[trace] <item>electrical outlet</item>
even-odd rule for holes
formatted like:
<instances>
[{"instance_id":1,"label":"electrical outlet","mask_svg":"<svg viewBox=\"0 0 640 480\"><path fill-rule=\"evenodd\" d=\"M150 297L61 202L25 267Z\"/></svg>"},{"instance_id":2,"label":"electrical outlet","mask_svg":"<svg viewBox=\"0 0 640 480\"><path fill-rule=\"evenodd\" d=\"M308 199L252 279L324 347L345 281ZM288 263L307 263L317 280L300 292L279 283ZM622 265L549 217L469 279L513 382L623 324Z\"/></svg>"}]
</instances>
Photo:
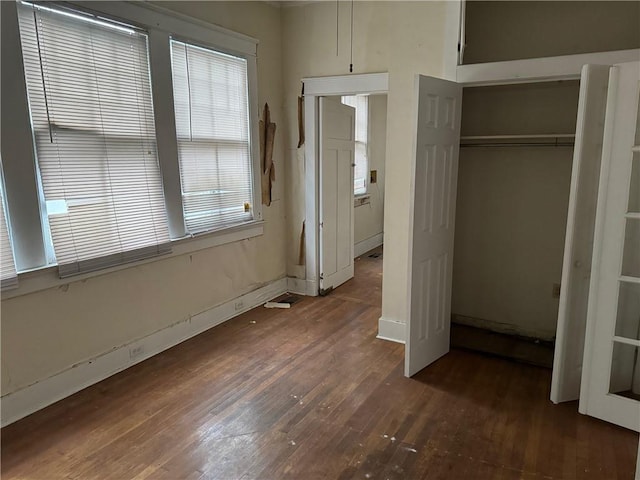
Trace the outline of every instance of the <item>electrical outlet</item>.
<instances>
[{"instance_id":1,"label":"electrical outlet","mask_svg":"<svg viewBox=\"0 0 640 480\"><path fill-rule=\"evenodd\" d=\"M129 349L130 359L135 359L143 355L144 353L144 346L142 345L137 345L139 346L132 347Z\"/></svg>"},{"instance_id":2,"label":"electrical outlet","mask_svg":"<svg viewBox=\"0 0 640 480\"><path fill-rule=\"evenodd\" d=\"M242 301L239 301L235 302L235 309L236 311L241 310L244 308L244 302Z\"/></svg>"},{"instance_id":3,"label":"electrical outlet","mask_svg":"<svg viewBox=\"0 0 640 480\"><path fill-rule=\"evenodd\" d=\"M552 297L555 298L560 298L561 286L562 285L558 283L554 283L552 289Z\"/></svg>"}]
</instances>

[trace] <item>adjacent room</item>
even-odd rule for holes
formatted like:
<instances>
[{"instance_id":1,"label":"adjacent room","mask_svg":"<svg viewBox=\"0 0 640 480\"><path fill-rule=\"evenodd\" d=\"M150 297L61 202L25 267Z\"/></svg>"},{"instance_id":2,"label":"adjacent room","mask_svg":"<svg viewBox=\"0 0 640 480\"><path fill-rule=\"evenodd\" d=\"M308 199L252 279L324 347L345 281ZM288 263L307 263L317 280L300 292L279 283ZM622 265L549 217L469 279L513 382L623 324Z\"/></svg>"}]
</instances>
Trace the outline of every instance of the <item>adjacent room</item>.
<instances>
[{"instance_id":1,"label":"adjacent room","mask_svg":"<svg viewBox=\"0 0 640 480\"><path fill-rule=\"evenodd\" d=\"M640 3L631 1L59 1L3 0L1 6L0 242L1 476L7 479L281 479L285 478L476 479L640 479Z\"/></svg>"}]
</instances>

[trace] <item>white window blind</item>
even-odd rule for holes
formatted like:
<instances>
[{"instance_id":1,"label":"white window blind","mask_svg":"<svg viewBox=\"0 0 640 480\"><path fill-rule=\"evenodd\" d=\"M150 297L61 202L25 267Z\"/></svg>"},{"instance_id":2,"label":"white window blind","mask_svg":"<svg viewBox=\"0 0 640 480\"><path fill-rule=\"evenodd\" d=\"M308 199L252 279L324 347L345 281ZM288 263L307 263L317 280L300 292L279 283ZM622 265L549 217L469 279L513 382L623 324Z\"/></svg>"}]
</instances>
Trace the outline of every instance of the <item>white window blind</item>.
<instances>
[{"instance_id":1,"label":"white window blind","mask_svg":"<svg viewBox=\"0 0 640 480\"><path fill-rule=\"evenodd\" d=\"M187 231L191 234L220 228L253 220L253 182L249 127L247 65L246 60L182 42L172 40L171 45L175 112L184 215Z\"/></svg>"},{"instance_id":2,"label":"white window blind","mask_svg":"<svg viewBox=\"0 0 640 480\"><path fill-rule=\"evenodd\" d=\"M8 232L8 223L5 215L4 202L4 194L1 182L0 183L0 274L1 288L3 289L17 286L17 276L13 252Z\"/></svg>"},{"instance_id":3,"label":"white window blind","mask_svg":"<svg viewBox=\"0 0 640 480\"><path fill-rule=\"evenodd\" d=\"M365 194L367 191L368 169L368 158L367 154L368 144L368 96L362 95L342 96L342 103L350 106L356 109L355 130L355 157L354 180L354 194Z\"/></svg>"},{"instance_id":4,"label":"white window blind","mask_svg":"<svg viewBox=\"0 0 640 480\"><path fill-rule=\"evenodd\" d=\"M84 14L21 3L19 7L20 29L28 93L39 169L54 249L61 277L128 262L171 251L160 173L157 157L146 33L122 25L106 22Z\"/></svg>"}]
</instances>

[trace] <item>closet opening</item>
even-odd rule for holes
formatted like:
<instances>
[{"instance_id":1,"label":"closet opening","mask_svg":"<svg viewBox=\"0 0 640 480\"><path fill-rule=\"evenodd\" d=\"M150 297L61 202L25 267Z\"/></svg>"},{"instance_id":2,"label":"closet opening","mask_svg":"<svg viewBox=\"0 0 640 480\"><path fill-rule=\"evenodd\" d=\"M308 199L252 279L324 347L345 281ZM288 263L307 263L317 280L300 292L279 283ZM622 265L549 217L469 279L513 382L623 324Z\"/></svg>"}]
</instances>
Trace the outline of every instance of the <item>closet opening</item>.
<instances>
[{"instance_id":1,"label":"closet opening","mask_svg":"<svg viewBox=\"0 0 640 480\"><path fill-rule=\"evenodd\" d=\"M463 92L453 271L451 344L455 347L477 350L545 367L552 368L563 264L563 257L580 84L578 80L491 86L465 87Z\"/></svg>"}]
</instances>

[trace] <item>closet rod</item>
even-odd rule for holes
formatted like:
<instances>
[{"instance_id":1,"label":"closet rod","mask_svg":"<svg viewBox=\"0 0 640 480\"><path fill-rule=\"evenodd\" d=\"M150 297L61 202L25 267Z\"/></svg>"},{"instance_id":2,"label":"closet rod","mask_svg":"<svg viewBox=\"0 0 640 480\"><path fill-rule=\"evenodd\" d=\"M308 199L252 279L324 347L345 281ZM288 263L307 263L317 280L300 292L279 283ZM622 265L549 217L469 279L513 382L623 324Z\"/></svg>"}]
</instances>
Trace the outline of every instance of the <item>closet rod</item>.
<instances>
[{"instance_id":1,"label":"closet rod","mask_svg":"<svg viewBox=\"0 0 640 480\"><path fill-rule=\"evenodd\" d=\"M496 135L474 136L461 136L461 147L536 147L540 146L545 147L551 147L574 146L575 134L531 134L529 135L521 134L519 135Z\"/></svg>"},{"instance_id":2,"label":"closet rod","mask_svg":"<svg viewBox=\"0 0 640 480\"><path fill-rule=\"evenodd\" d=\"M571 142L551 142L515 143L496 142L494 143L461 143L460 146L461 148L476 147L573 147L575 143Z\"/></svg>"},{"instance_id":3,"label":"closet rod","mask_svg":"<svg viewBox=\"0 0 640 480\"><path fill-rule=\"evenodd\" d=\"M461 136L461 140L475 140L479 141L504 140L532 140L555 139L556 142L559 139L568 139L572 140L575 138L575 134L556 134L551 133L547 134L527 134L505 135L481 135Z\"/></svg>"}]
</instances>

